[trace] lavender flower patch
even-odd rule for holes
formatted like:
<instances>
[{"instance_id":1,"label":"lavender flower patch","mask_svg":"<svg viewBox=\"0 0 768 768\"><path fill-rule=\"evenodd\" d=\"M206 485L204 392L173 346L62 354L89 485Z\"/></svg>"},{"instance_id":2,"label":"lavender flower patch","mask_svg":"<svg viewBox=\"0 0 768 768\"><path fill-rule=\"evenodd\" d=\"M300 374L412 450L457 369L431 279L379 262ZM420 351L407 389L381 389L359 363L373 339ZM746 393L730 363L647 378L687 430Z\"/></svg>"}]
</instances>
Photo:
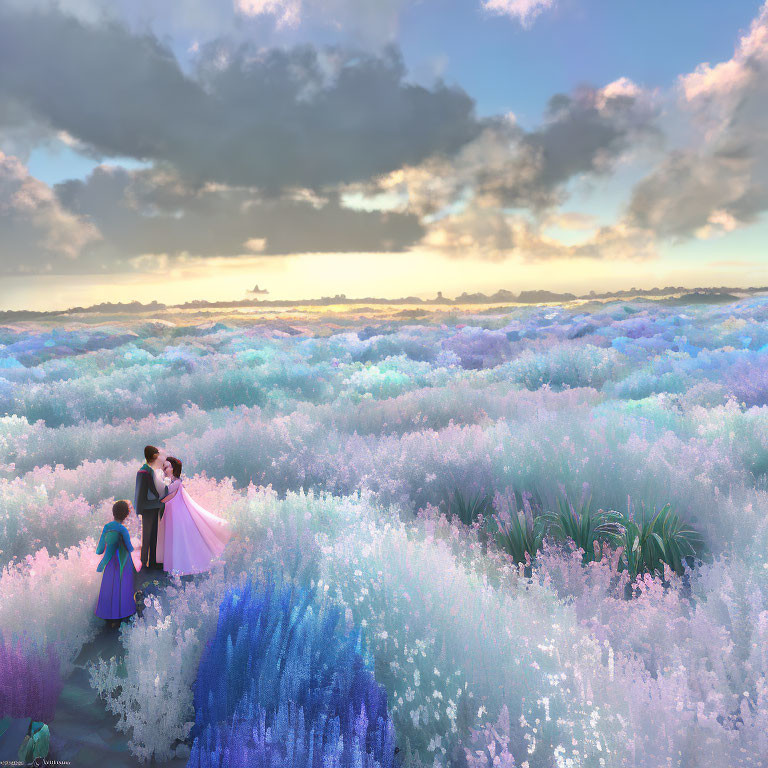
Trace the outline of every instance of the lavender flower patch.
<instances>
[{"instance_id":1,"label":"lavender flower patch","mask_svg":"<svg viewBox=\"0 0 768 768\"><path fill-rule=\"evenodd\" d=\"M60 660L54 644L50 644L42 649L35 646L29 638L24 636L13 642L4 639L0 635L0 717L29 718L36 721L47 722L53 719L57 701L63 685L60 670Z\"/></svg>"}]
</instances>

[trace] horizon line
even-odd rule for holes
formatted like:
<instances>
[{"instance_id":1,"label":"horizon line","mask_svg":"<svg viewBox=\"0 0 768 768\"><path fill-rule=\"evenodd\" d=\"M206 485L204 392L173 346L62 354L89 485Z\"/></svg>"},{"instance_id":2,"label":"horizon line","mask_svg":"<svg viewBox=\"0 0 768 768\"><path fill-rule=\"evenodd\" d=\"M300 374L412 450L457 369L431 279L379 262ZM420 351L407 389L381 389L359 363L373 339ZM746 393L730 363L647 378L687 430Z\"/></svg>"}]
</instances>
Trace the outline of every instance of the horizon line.
<instances>
[{"instance_id":1,"label":"horizon line","mask_svg":"<svg viewBox=\"0 0 768 768\"><path fill-rule=\"evenodd\" d=\"M734 293L754 294L768 292L768 286L758 287L709 286L705 287L666 286L647 289L635 288L601 292L591 291L580 296L570 292L559 292L542 289L521 290L517 295L507 289L499 289L491 294L464 291L453 299L445 296L439 290L433 299L410 295L396 298L376 297L349 298L344 293L309 299L266 299L255 296L251 298L214 301L197 299L178 304L165 304L154 300L145 304L137 300L126 302L104 302L87 306L76 306L58 310L36 310L30 309L0 310L0 319L23 315L30 317L49 317L88 312L95 313L119 310L137 312L162 310L270 306L325 306L373 303L380 304L399 304L454 305L510 303L530 304L561 303L617 298L660 296L676 294L724 295Z\"/></svg>"}]
</instances>

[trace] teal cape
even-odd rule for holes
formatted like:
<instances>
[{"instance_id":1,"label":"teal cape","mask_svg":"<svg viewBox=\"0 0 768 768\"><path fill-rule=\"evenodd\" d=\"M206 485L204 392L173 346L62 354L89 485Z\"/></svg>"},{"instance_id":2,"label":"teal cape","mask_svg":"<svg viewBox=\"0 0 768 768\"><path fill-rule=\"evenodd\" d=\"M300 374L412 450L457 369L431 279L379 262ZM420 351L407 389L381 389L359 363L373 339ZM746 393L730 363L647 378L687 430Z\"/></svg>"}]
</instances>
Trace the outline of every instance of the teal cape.
<instances>
[{"instance_id":1,"label":"teal cape","mask_svg":"<svg viewBox=\"0 0 768 768\"><path fill-rule=\"evenodd\" d=\"M47 758L50 746L50 735L48 726L43 723L33 721L30 725L30 731L31 735L26 736L18 752L18 758L25 765L31 763L37 758Z\"/></svg>"},{"instance_id":2,"label":"teal cape","mask_svg":"<svg viewBox=\"0 0 768 768\"><path fill-rule=\"evenodd\" d=\"M128 530L118 521L115 520L108 523L104 526L96 552L96 554L105 554L97 567L97 572L102 572L117 550L120 566L120 578L122 578L124 567L129 558L129 554L133 549Z\"/></svg>"}]
</instances>

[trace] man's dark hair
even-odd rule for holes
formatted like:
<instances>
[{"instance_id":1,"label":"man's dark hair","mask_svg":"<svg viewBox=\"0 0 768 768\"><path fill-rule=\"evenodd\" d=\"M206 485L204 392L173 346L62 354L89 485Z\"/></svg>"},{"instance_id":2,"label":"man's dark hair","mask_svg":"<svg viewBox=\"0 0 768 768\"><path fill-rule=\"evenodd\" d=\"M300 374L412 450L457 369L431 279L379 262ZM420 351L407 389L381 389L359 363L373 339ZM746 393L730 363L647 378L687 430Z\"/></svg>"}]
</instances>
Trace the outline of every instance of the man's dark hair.
<instances>
[{"instance_id":1,"label":"man's dark hair","mask_svg":"<svg viewBox=\"0 0 768 768\"><path fill-rule=\"evenodd\" d=\"M180 478L182 469L182 462L176 458L170 456L166 459L171 465L173 472L174 477Z\"/></svg>"},{"instance_id":2,"label":"man's dark hair","mask_svg":"<svg viewBox=\"0 0 768 768\"><path fill-rule=\"evenodd\" d=\"M151 445L147 445L144 449L144 455L147 463L151 462L157 457L159 453L159 449L156 447Z\"/></svg>"},{"instance_id":3,"label":"man's dark hair","mask_svg":"<svg viewBox=\"0 0 768 768\"><path fill-rule=\"evenodd\" d=\"M122 522L129 516L131 507L129 502L126 500L118 500L113 504L112 511L114 519Z\"/></svg>"}]
</instances>

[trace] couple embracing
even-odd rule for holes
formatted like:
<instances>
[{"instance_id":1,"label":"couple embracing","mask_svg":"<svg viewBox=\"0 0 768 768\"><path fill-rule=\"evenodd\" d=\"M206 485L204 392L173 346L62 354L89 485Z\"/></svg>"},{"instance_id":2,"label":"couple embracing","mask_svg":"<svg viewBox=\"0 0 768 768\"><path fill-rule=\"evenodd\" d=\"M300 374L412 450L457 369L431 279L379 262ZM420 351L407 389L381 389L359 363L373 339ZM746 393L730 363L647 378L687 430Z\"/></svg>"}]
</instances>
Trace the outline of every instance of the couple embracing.
<instances>
[{"instance_id":1,"label":"couple embracing","mask_svg":"<svg viewBox=\"0 0 768 768\"><path fill-rule=\"evenodd\" d=\"M141 570L164 570L182 575L197 574L209 570L212 560L222 553L230 536L229 523L204 509L195 501L184 487L182 479L182 463L177 458L165 455L153 445L144 448L145 463L136 474L134 506L136 513L142 517L141 556ZM131 512L131 504L126 500L117 500L113 506L113 520L104 526L96 553L104 555L96 570L104 573L94 614L113 624L136 613L134 582L135 568L131 553L133 549L128 530L123 524Z\"/></svg>"},{"instance_id":2,"label":"couple embracing","mask_svg":"<svg viewBox=\"0 0 768 768\"><path fill-rule=\"evenodd\" d=\"M207 511L192 498L184 486L181 478L182 462L174 457L165 455L152 445L144 448L145 463L137 473L134 505L136 512L142 519L141 563L143 568L151 570L163 570L184 575L207 571L213 558L221 554L230 536L227 522Z\"/></svg>"}]
</instances>

